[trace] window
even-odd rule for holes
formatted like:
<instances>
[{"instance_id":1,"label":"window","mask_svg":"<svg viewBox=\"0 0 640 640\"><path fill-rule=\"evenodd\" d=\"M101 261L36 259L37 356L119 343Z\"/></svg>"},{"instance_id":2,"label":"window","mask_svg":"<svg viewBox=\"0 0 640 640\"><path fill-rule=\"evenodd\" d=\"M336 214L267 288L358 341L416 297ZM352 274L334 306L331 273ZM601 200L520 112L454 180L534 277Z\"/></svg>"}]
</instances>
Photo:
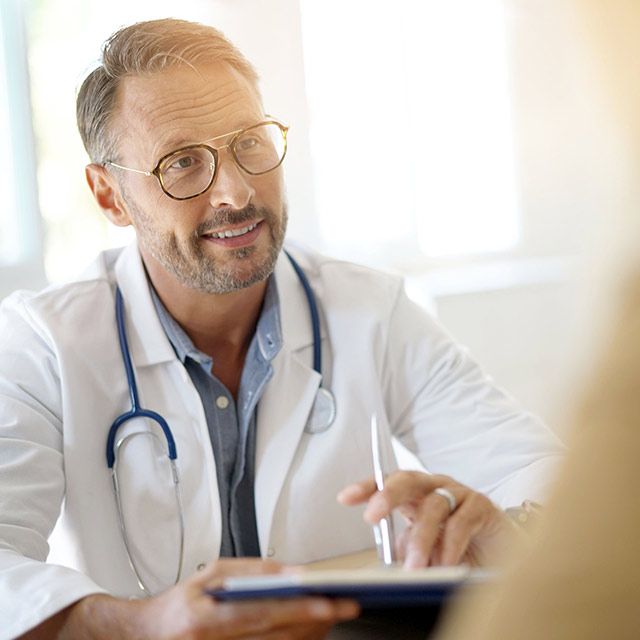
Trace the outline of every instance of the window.
<instances>
[{"instance_id":1,"label":"window","mask_svg":"<svg viewBox=\"0 0 640 640\"><path fill-rule=\"evenodd\" d=\"M6 72L6 58L3 45L0 49L0 183L0 190L3 194L4 205L0 209L0 264L14 264L19 257L18 247L15 241L17 236L17 210L15 177L13 155L13 139L10 120L8 80Z\"/></svg>"},{"instance_id":2,"label":"window","mask_svg":"<svg viewBox=\"0 0 640 640\"><path fill-rule=\"evenodd\" d=\"M519 240L518 211L503 8L501 0L436 0L383 2L367 0L301 1L307 87L311 109L311 136L321 233L328 251L367 261L403 262L409 259L503 251L513 249Z\"/></svg>"},{"instance_id":3,"label":"window","mask_svg":"<svg viewBox=\"0 0 640 640\"><path fill-rule=\"evenodd\" d=\"M16 0L4 0L0 5L0 192L3 196L0 214L0 296L4 295L17 286L31 286L43 283L40 253L41 247L41 236L36 185L34 150L29 92L23 15L21 11L22 3Z\"/></svg>"}]
</instances>

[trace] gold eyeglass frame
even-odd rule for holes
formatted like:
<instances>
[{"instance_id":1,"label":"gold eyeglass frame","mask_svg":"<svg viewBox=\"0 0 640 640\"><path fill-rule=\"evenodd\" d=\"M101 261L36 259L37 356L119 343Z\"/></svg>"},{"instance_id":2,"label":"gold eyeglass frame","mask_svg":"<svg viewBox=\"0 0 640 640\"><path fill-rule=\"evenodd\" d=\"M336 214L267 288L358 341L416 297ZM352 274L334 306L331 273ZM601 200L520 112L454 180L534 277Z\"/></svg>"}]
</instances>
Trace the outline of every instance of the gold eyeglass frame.
<instances>
[{"instance_id":1,"label":"gold eyeglass frame","mask_svg":"<svg viewBox=\"0 0 640 640\"><path fill-rule=\"evenodd\" d=\"M150 177L154 176L158 181L163 192L172 199L180 201L188 200L199 196L209 190L215 181L218 172L219 162L219 151L228 147L237 166L249 175L263 175L278 168L282 163L286 155L287 149L287 135L289 127L274 119L268 119L245 128L232 131L209 139L204 142L185 146L174 150L162 156L152 171L147 171L124 166L111 161L103 161L102 167L111 166ZM162 175L161 168L164 162L172 156L181 152L198 148L203 148L208 150L214 158L214 169L210 180L206 187L197 193L189 196L181 197L172 195L165 186ZM253 172L245 168L238 159L235 149L235 145L241 135L255 128L273 123L278 126L282 133L284 145L282 156L275 166L265 171ZM231 140L226 144L219 147L213 147L206 143L212 142L232 135Z\"/></svg>"}]
</instances>

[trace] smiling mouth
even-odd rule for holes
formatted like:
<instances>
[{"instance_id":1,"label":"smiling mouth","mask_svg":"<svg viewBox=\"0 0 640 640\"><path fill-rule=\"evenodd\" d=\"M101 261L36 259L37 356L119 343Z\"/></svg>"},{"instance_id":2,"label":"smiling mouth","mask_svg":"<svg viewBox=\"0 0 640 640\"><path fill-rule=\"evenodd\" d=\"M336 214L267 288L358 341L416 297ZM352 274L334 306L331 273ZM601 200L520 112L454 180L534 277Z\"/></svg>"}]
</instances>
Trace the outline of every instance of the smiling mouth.
<instances>
[{"instance_id":1,"label":"smiling mouth","mask_svg":"<svg viewBox=\"0 0 640 640\"><path fill-rule=\"evenodd\" d=\"M207 237L211 238L222 239L239 237L248 233L255 229L258 225L260 221L240 228L217 232L212 232L204 234L203 233L203 237Z\"/></svg>"}]
</instances>

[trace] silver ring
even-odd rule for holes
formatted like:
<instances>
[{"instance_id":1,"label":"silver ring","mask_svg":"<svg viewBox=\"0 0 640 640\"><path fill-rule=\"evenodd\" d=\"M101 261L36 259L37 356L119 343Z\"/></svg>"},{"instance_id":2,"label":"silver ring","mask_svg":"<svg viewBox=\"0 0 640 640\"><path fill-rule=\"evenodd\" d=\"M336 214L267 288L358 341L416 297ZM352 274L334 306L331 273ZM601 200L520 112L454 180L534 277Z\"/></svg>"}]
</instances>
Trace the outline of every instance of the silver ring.
<instances>
[{"instance_id":1,"label":"silver ring","mask_svg":"<svg viewBox=\"0 0 640 640\"><path fill-rule=\"evenodd\" d=\"M443 488L437 488L432 492L444 498L448 502L449 510L450 514L454 512L457 506L457 501L455 497L452 492L447 489Z\"/></svg>"}]
</instances>

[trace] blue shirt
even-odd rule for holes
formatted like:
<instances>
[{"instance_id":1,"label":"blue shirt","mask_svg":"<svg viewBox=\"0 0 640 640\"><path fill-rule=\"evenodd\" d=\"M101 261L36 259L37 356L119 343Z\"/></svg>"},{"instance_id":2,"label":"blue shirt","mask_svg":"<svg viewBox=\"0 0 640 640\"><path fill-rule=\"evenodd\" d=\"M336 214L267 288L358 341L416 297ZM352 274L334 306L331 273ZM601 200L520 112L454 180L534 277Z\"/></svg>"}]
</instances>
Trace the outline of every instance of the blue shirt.
<instances>
[{"instance_id":1,"label":"blue shirt","mask_svg":"<svg viewBox=\"0 0 640 640\"><path fill-rule=\"evenodd\" d=\"M256 426L257 405L266 384L273 374L271 362L282 347L279 301L275 280L272 275L268 281L261 313L245 359L236 403L231 393L212 373L213 359L196 348L187 334L165 308L151 284L150 289L159 320L179 359L184 365L202 401L215 460L222 516L221 557L246 556L260 556L254 497Z\"/></svg>"}]
</instances>

